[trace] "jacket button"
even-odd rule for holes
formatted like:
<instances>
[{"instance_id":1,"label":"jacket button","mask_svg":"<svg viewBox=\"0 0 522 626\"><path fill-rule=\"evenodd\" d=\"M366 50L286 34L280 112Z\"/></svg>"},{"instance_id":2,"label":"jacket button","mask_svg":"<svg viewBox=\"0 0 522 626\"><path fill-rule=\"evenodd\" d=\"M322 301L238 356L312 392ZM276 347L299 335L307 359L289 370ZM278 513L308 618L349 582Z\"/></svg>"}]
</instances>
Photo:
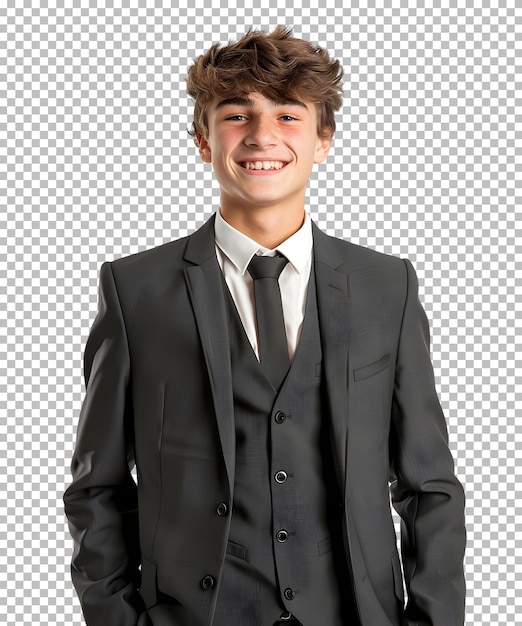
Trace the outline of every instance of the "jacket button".
<instances>
[{"instance_id":1,"label":"jacket button","mask_svg":"<svg viewBox=\"0 0 522 626\"><path fill-rule=\"evenodd\" d=\"M278 471L275 475L275 481L280 484L281 484L285 482L288 476L286 472L284 471Z\"/></svg>"},{"instance_id":2,"label":"jacket button","mask_svg":"<svg viewBox=\"0 0 522 626\"><path fill-rule=\"evenodd\" d=\"M227 515L228 513L228 507L226 503L224 502L220 502L217 507L216 510L218 516L223 517Z\"/></svg>"},{"instance_id":3,"label":"jacket button","mask_svg":"<svg viewBox=\"0 0 522 626\"><path fill-rule=\"evenodd\" d=\"M295 597L295 592L294 590L290 588L286 588L284 591L284 597L288 600L293 600Z\"/></svg>"},{"instance_id":4,"label":"jacket button","mask_svg":"<svg viewBox=\"0 0 522 626\"><path fill-rule=\"evenodd\" d=\"M276 533L276 538L279 543L283 543L287 541L288 537L288 532L284 529L281 530Z\"/></svg>"},{"instance_id":5,"label":"jacket button","mask_svg":"<svg viewBox=\"0 0 522 626\"><path fill-rule=\"evenodd\" d=\"M277 411L275 415L275 419L276 423L281 424L285 421L287 416L286 415L285 413L281 411Z\"/></svg>"},{"instance_id":6,"label":"jacket button","mask_svg":"<svg viewBox=\"0 0 522 626\"><path fill-rule=\"evenodd\" d=\"M201 588L204 590L209 590L213 588L215 584L215 580L212 576L208 575L201 580Z\"/></svg>"}]
</instances>

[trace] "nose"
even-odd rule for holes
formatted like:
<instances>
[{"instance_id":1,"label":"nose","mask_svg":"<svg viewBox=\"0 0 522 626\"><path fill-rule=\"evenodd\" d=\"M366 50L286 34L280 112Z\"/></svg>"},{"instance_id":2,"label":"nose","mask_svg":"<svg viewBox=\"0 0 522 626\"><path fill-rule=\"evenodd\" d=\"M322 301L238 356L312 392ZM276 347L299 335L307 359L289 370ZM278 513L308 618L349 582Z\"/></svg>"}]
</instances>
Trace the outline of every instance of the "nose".
<instances>
[{"instance_id":1,"label":"nose","mask_svg":"<svg viewBox=\"0 0 522 626\"><path fill-rule=\"evenodd\" d=\"M263 116L258 116L250 121L247 135L245 137L245 143L250 147L255 147L261 149L266 149L275 146L278 142L276 129L272 121Z\"/></svg>"}]
</instances>

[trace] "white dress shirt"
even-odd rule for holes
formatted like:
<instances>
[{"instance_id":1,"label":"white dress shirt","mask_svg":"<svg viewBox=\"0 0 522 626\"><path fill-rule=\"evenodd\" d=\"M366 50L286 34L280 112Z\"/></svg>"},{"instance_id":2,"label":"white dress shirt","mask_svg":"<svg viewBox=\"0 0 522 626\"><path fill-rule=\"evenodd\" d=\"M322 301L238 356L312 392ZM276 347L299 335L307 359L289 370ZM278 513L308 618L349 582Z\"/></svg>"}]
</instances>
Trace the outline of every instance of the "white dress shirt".
<instances>
[{"instance_id":1,"label":"white dress shirt","mask_svg":"<svg viewBox=\"0 0 522 626\"><path fill-rule=\"evenodd\" d=\"M299 341L305 310L307 289L311 271L313 242L311 221L306 211L303 225L299 230L273 250L265 248L227 223L217 210L215 224L216 253L218 261L244 327L247 336L258 359L259 353L256 329L255 307L253 281L247 269L251 259L255 254L273 256L278 252L284 255L289 262L282 271L279 280L289 355L292 362Z\"/></svg>"}]
</instances>

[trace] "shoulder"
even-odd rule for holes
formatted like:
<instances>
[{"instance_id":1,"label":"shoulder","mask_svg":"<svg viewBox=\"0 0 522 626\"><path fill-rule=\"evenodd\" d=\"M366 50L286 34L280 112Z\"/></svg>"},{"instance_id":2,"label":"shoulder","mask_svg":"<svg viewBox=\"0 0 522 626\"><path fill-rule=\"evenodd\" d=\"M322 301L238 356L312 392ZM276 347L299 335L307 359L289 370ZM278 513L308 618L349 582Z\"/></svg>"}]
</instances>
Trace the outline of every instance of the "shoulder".
<instances>
[{"instance_id":1,"label":"shoulder","mask_svg":"<svg viewBox=\"0 0 522 626\"><path fill-rule=\"evenodd\" d=\"M327 258L332 263L338 264L337 270L341 271L345 270L350 272L361 271L372 268L387 268L403 274L407 273L406 272L405 260L397 256L384 253L380 251L354 243L350 241L326 234L314 225L314 244L319 252L319 257Z\"/></svg>"},{"instance_id":2,"label":"shoulder","mask_svg":"<svg viewBox=\"0 0 522 626\"><path fill-rule=\"evenodd\" d=\"M118 272L130 272L156 268L171 265L183 259L184 252L186 248L188 237L184 237L179 239L167 242L161 245L151 248L126 256L115 259L110 262L114 270Z\"/></svg>"},{"instance_id":3,"label":"shoulder","mask_svg":"<svg viewBox=\"0 0 522 626\"><path fill-rule=\"evenodd\" d=\"M352 295L369 306L391 306L394 302L399 308L403 305L411 288L411 282L415 275L413 268L409 262L397 256L388 254L335 237L327 235L318 229L314 229L314 245L316 266L322 265L329 269L319 271L324 280L328 280L329 272L345 275Z\"/></svg>"},{"instance_id":4,"label":"shoulder","mask_svg":"<svg viewBox=\"0 0 522 626\"><path fill-rule=\"evenodd\" d=\"M156 281L167 276L171 276L191 265L194 256L204 258L208 257L215 253L213 223L212 218L192 234L140 252L114 260L110 262L115 277L120 280L141 282L152 278ZM187 253L189 249L198 250L196 255Z\"/></svg>"},{"instance_id":5,"label":"shoulder","mask_svg":"<svg viewBox=\"0 0 522 626\"><path fill-rule=\"evenodd\" d=\"M184 266L183 257L186 246L187 237L185 237L133 254L105 262L100 273L100 279L102 279L104 270L107 266L111 267L113 278L121 298L124 294L140 292L144 285L152 285L157 284L181 272Z\"/></svg>"}]
</instances>

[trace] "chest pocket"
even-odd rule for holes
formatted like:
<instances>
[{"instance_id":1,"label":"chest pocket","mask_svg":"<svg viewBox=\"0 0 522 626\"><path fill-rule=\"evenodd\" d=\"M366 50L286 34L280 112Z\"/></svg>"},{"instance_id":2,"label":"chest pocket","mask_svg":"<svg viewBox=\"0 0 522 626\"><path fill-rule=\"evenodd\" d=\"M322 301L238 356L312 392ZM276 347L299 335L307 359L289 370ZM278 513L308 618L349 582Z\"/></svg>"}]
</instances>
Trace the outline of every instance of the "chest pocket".
<instances>
[{"instance_id":1,"label":"chest pocket","mask_svg":"<svg viewBox=\"0 0 522 626\"><path fill-rule=\"evenodd\" d=\"M378 360L367 365L353 370L353 377L355 382L361 381L365 379L369 378L380 372L388 366L390 359L390 354L388 353Z\"/></svg>"}]
</instances>

